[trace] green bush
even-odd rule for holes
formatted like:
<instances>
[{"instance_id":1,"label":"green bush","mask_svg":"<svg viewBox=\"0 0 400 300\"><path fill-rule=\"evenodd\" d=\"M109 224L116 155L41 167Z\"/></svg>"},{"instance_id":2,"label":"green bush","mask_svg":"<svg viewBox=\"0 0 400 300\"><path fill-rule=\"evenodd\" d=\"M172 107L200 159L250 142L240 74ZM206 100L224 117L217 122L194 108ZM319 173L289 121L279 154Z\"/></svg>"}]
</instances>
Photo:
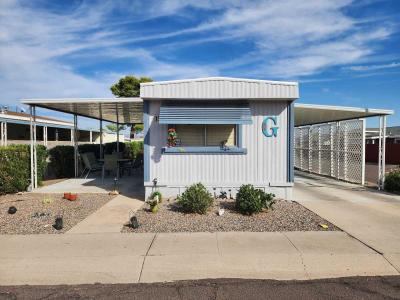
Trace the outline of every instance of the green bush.
<instances>
[{"instance_id":1,"label":"green bush","mask_svg":"<svg viewBox=\"0 0 400 300\"><path fill-rule=\"evenodd\" d=\"M245 185L242 185L239 190L236 196L236 201L235 206L238 211L244 214L251 215L254 213L258 213L265 209L271 208L274 202L275 195L271 193L267 193L260 189L256 189L253 185L249 184Z\"/></svg>"},{"instance_id":2,"label":"green bush","mask_svg":"<svg viewBox=\"0 0 400 300\"><path fill-rule=\"evenodd\" d=\"M0 194L13 193L26 190L30 183L30 145L11 145L10 146L0 147ZM47 151L45 147L39 144L37 147L38 183L41 186L47 164Z\"/></svg>"},{"instance_id":3,"label":"green bush","mask_svg":"<svg viewBox=\"0 0 400 300\"><path fill-rule=\"evenodd\" d=\"M186 212L194 213L205 214L210 207L212 206L213 202L213 198L210 192L208 192L204 186L200 183L192 185L186 189L184 193L178 197L178 202Z\"/></svg>"},{"instance_id":4,"label":"green bush","mask_svg":"<svg viewBox=\"0 0 400 300\"><path fill-rule=\"evenodd\" d=\"M54 172L55 176L58 178L67 178L74 177L74 146L57 146L49 150L50 160L50 166Z\"/></svg>"},{"instance_id":5,"label":"green bush","mask_svg":"<svg viewBox=\"0 0 400 300\"><path fill-rule=\"evenodd\" d=\"M385 177L385 190L392 192L400 193L400 169L399 169L392 171L387 175Z\"/></svg>"},{"instance_id":6,"label":"green bush","mask_svg":"<svg viewBox=\"0 0 400 300\"><path fill-rule=\"evenodd\" d=\"M104 153L107 154L112 154L112 153L117 151L117 142L110 142L112 143L108 143L104 144ZM124 152L125 150L125 143L123 142L119 142L119 150L120 152Z\"/></svg>"},{"instance_id":7,"label":"green bush","mask_svg":"<svg viewBox=\"0 0 400 300\"><path fill-rule=\"evenodd\" d=\"M133 141L129 142L126 142L125 145L126 146L125 150L132 158L136 158L138 155L143 153L143 141Z\"/></svg>"},{"instance_id":8,"label":"green bush","mask_svg":"<svg viewBox=\"0 0 400 300\"><path fill-rule=\"evenodd\" d=\"M154 200L157 195L158 197L159 202L162 202L162 196L161 192L157 191L154 191L150 196L149 198L152 200Z\"/></svg>"},{"instance_id":9,"label":"green bush","mask_svg":"<svg viewBox=\"0 0 400 300\"><path fill-rule=\"evenodd\" d=\"M99 144L82 144L78 146L79 153L90 153L88 152L94 153L95 156L98 160L100 157L100 148Z\"/></svg>"}]
</instances>

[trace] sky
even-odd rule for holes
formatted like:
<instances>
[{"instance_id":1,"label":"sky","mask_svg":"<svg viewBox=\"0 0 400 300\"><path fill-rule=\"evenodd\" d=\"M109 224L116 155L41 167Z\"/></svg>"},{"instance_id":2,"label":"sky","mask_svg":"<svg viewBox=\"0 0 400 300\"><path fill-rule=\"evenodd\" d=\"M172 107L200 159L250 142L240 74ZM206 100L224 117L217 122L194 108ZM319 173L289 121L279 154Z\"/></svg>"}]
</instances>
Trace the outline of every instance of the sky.
<instances>
[{"instance_id":1,"label":"sky","mask_svg":"<svg viewBox=\"0 0 400 300\"><path fill-rule=\"evenodd\" d=\"M69 1L19 0L0 0L0 104L17 105L22 98L111 97L110 86L121 77L127 75L148 76L156 80L165 80L217 76L238 77L299 82L300 90L299 102L390 109L400 112L400 0L366 0L362 1L340 0L270 0L186 0L147 1L123 0L74 0ZM400 113L388 118L388 125L400 125ZM83 119L81 123L87 127L96 127L95 123ZM370 126L376 126L376 121L368 121ZM60 116L47 110L46 114ZM63 119L73 119L64 115Z\"/></svg>"}]
</instances>

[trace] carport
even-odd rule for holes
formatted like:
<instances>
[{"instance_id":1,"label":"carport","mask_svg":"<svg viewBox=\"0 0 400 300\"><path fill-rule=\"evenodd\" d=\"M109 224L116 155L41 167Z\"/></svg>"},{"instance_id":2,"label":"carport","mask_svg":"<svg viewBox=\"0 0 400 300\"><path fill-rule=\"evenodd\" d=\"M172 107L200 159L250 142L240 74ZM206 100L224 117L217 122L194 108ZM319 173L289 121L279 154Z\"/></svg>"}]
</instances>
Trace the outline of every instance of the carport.
<instances>
[{"instance_id":1,"label":"carport","mask_svg":"<svg viewBox=\"0 0 400 300\"><path fill-rule=\"evenodd\" d=\"M295 137L292 143L294 159L294 167L301 170L329 176L338 179L364 184L365 162L365 118L374 117L379 117L379 180L378 185L380 189L384 188L386 117L394 113L392 110L306 104L295 103L294 114ZM30 106L31 118L30 122L31 138L31 177L33 188L37 188L36 131L36 108L38 107L74 115L74 153L75 177L78 177L78 149L76 141L76 133L78 122L78 116L99 120L100 130L100 136L102 136L102 122L105 121L117 124L129 124L142 123L147 116L143 111L143 100L139 98L102 98L90 99L84 98L78 99L25 99L22 103ZM103 141L100 140L100 157L103 157ZM357 172L357 180L348 175L352 172ZM148 128L144 128L145 140Z\"/></svg>"},{"instance_id":2,"label":"carport","mask_svg":"<svg viewBox=\"0 0 400 300\"><path fill-rule=\"evenodd\" d=\"M74 156L75 177L79 177L78 162L78 145L77 140L78 120L78 116L99 120L100 136L100 158L104 158L103 143L103 121L109 122L117 124L117 152L119 152L119 125L141 123L143 122L143 102L141 98L75 98L73 99L24 99L22 103L30 106L30 126L31 148L31 176L32 188L37 188L37 156L36 152L37 140L37 132L36 107L43 108L64 113L72 114L74 118L73 136Z\"/></svg>"},{"instance_id":3,"label":"carport","mask_svg":"<svg viewBox=\"0 0 400 300\"><path fill-rule=\"evenodd\" d=\"M295 103L295 144L294 148L295 162L295 168L301 170L360 184L364 185L365 171L365 118L375 117L379 117L379 146L378 169L378 188L383 190L384 186L385 167L386 121L387 116L394 114L393 110L363 108L307 104Z\"/></svg>"}]
</instances>

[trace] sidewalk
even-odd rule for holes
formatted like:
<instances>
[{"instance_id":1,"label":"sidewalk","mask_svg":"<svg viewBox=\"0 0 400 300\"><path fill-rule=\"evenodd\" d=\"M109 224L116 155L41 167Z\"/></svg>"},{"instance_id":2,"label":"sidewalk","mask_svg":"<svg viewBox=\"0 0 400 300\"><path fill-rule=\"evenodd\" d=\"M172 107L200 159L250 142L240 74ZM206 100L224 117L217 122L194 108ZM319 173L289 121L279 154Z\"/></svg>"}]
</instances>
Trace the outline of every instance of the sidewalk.
<instances>
[{"instance_id":1,"label":"sidewalk","mask_svg":"<svg viewBox=\"0 0 400 300\"><path fill-rule=\"evenodd\" d=\"M123 283L158 282L188 279L221 278L305 279L364 275L396 275L400 274L380 254L342 232L289 232L283 233L220 232L216 233L115 234L111 233L91 234L38 235L20 236L4 235L0 237L0 285L30 284L35 285L58 284Z\"/></svg>"}]
</instances>

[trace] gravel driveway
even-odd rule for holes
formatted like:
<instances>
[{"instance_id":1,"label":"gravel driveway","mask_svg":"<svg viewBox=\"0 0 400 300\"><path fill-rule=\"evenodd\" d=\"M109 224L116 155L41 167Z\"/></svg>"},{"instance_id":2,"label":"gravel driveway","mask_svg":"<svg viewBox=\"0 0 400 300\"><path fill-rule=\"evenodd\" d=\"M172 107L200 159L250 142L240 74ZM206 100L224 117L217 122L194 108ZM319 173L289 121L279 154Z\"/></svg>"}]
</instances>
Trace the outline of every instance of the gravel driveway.
<instances>
[{"instance_id":1,"label":"gravel driveway","mask_svg":"<svg viewBox=\"0 0 400 300\"><path fill-rule=\"evenodd\" d=\"M18 234L63 233L67 231L79 222L98 209L114 197L106 194L79 194L77 201L69 201L62 198L63 194L46 194L26 193L22 195L13 194L0 197L0 234ZM55 218L58 214L62 214L64 228L58 231L53 228ZM8 210L10 206L15 206L17 210L16 214L8 214Z\"/></svg>"},{"instance_id":2,"label":"gravel driveway","mask_svg":"<svg viewBox=\"0 0 400 300\"><path fill-rule=\"evenodd\" d=\"M325 230L318 224L326 224L329 228L326 230L340 230L327 221L297 203L283 200L279 200L274 204L274 209L250 216L243 215L235 211L234 204L234 200L222 200L218 199L215 203L214 207L205 215L183 213L179 208L175 200L164 200L161 205L160 210L156 213L151 213L146 205L135 213L141 226L137 229L133 229L127 226L122 227L122 232L206 232L229 231L252 231L256 232L271 231L312 231ZM217 213L220 207L225 209L224 215L219 217Z\"/></svg>"}]
</instances>

